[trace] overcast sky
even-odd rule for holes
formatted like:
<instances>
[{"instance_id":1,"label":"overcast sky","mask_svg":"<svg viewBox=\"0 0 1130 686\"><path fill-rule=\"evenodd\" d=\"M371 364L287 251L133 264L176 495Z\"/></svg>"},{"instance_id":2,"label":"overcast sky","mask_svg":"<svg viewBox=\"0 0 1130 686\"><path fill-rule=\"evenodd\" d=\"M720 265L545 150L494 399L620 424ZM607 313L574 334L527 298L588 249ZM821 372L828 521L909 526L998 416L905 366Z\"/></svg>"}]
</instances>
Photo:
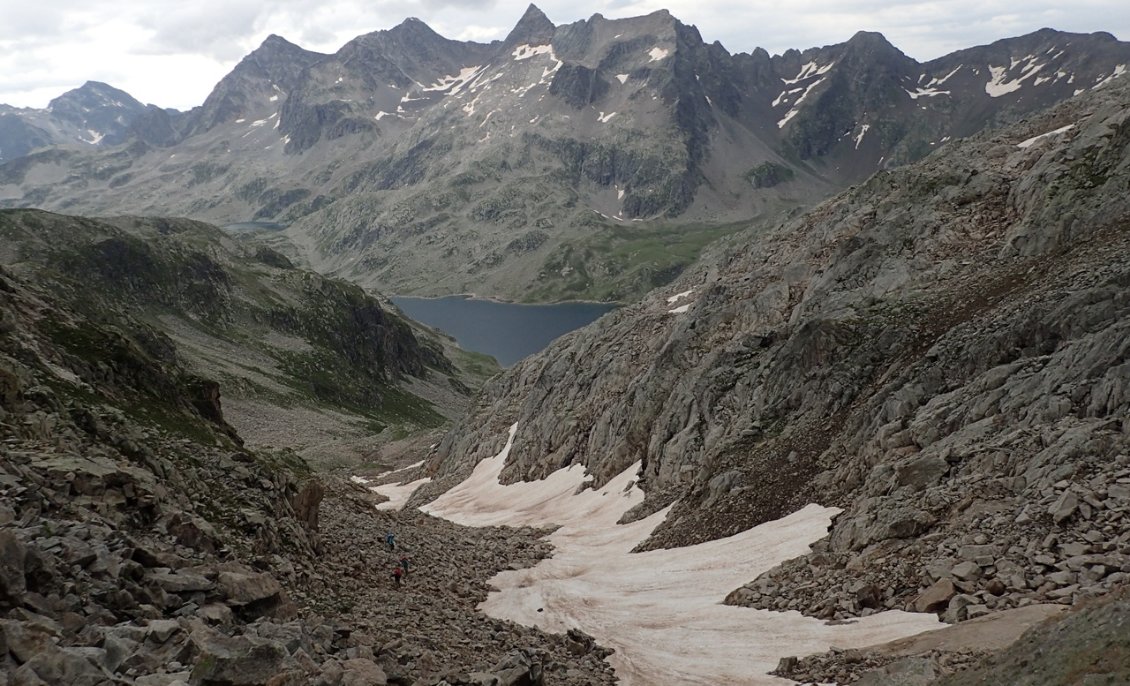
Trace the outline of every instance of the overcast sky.
<instances>
[{"instance_id":1,"label":"overcast sky","mask_svg":"<svg viewBox=\"0 0 1130 686\"><path fill-rule=\"evenodd\" d=\"M445 37L484 41L504 37L525 10L528 0L99 0L0 0L0 103L28 107L44 107L50 99L89 80L103 81L129 92L143 102L184 109L200 104L221 77L272 32L313 51L332 52L357 35L394 26L410 15L420 18ZM666 8L683 22L696 25L707 42L718 40L731 52L748 52L759 45L772 53L842 42L858 30L880 31L905 53L921 61L952 51L1048 27L1077 32L1109 31L1122 40L1130 40L1130 0L932 0L590 0L547 0L537 3L555 24L567 24L599 13L609 18L635 16Z\"/></svg>"}]
</instances>

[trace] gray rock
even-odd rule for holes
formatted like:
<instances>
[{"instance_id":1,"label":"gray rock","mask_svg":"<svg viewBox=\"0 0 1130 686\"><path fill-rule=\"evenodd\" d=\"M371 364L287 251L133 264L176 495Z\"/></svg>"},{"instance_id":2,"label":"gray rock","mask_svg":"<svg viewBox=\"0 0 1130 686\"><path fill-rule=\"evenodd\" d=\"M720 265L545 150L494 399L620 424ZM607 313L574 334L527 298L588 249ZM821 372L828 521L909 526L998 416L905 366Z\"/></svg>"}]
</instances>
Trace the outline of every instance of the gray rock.
<instances>
[{"instance_id":1,"label":"gray rock","mask_svg":"<svg viewBox=\"0 0 1130 686\"><path fill-rule=\"evenodd\" d=\"M1079 505L1079 498L1073 491L1065 491L1048 510L1049 513L1056 524L1060 524L1068 519L1076 513Z\"/></svg>"},{"instance_id":2,"label":"gray rock","mask_svg":"<svg viewBox=\"0 0 1130 686\"><path fill-rule=\"evenodd\" d=\"M147 624L147 630L146 637L159 643L165 643L174 634L181 630L179 623L175 620L150 620Z\"/></svg>"},{"instance_id":3,"label":"gray rock","mask_svg":"<svg viewBox=\"0 0 1130 686\"><path fill-rule=\"evenodd\" d=\"M211 684L226 684L230 686L260 686L287 672L287 653L281 646L271 643L253 643L244 638L224 639L212 637L202 645L200 654L191 672L189 683L193 686L207 686Z\"/></svg>"},{"instance_id":4,"label":"gray rock","mask_svg":"<svg viewBox=\"0 0 1130 686\"><path fill-rule=\"evenodd\" d=\"M896 475L897 483L901 486L909 486L916 490L921 490L938 482L949 471L949 466L946 461L934 455L922 455L902 464L896 465Z\"/></svg>"},{"instance_id":5,"label":"gray rock","mask_svg":"<svg viewBox=\"0 0 1130 686\"><path fill-rule=\"evenodd\" d=\"M929 658L921 657L911 657L901 659L884 666L880 669L865 673L855 684L859 686L927 686L933 683L940 676L932 662Z\"/></svg>"},{"instance_id":6,"label":"gray rock","mask_svg":"<svg viewBox=\"0 0 1130 686\"><path fill-rule=\"evenodd\" d=\"M26 547L16 536L13 530L6 528L0 530L0 600L16 600L26 591L25 568Z\"/></svg>"},{"instance_id":7,"label":"gray rock","mask_svg":"<svg viewBox=\"0 0 1130 686\"><path fill-rule=\"evenodd\" d=\"M221 572L218 576L217 582L218 590L229 604L237 606L247 605L278 597L282 590L281 584L267 573L247 574L236 572Z\"/></svg>"},{"instance_id":8,"label":"gray rock","mask_svg":"<svg viewBox=\"0 0 1130 686\"><path fill-rule=\"evenodd\" d=\"M938 612L947 607L951 599L957 594L957 590L951 580L943 578L937 581L920 594L914 602L916 612Z\"/></svg>"},{"instance_id":9,"label":"gray rock","mask_svg":"<svg viewBox=\"0 0 1130 686\"><path fill-rule=\"evenodd\" d=\"M981 576L981 567L975 562L967 560L956 565L952 568L951 573L959 579L966 580L976 579Z\"/></svg>"},{"instance_id":10,"label":"gray rock","mask_svg":"<svg viewBox=\"0 0 1130 686\"><path fill-rule=\"evenodd\" d=\"M171 573L152 573L149 578L156 583L164 590L171 593L181 593L204 592L212 590L216 585L203 576L184 572L175 572Z\"/></svg>"},{"instance_id":11,"label":"gray rock","mask_svg":"<svg viewBox=\"0 0 1130 686\"><path fill-rule=\"evenodd\" d=\"M383 686L388 683L386 674L379 666L370 660L360 659L350 659L341 663L342 676L340 682L342 686Z\"/></svg>"}]
</instances>

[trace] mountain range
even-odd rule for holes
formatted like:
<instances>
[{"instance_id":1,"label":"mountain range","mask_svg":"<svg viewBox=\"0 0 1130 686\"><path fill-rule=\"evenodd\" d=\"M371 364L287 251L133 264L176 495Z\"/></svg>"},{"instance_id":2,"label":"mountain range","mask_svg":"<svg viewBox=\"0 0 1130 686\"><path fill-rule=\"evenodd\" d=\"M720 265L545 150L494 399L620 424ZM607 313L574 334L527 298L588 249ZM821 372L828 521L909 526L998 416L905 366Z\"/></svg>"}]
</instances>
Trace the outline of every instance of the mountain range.
<instances>
[{"instance_id":1,"label":"mountain range","mask_svg":"<svg viewBox=\"0 0 1130 686\"><path fill-rule=\"evenodd\" d=\"M360 35L332 55L313 53L273 35L224 77L202 105L187 112L135 107L119 146L52 147L9 160L0 168L0 203L86 214L115 213L182 215L223 225L255 221L272 231L272 246L305 264L388 292L426 294L468 292L524 300L575 298L626 300L673 279L716 237L789 209L811 204L880 170L916 160L955 139L1010 122L1086 91L1104 88L1130 65L1130 46L1107 34L1068 34L1047 29L918 63L875 33L860 32L845 43L772 56L763 50L733 55L665 12L612 21L601 16L557 27L532 5L505 39L488 44L448 40L413 18L389 30Z\"/></svg>"}]
</instances>

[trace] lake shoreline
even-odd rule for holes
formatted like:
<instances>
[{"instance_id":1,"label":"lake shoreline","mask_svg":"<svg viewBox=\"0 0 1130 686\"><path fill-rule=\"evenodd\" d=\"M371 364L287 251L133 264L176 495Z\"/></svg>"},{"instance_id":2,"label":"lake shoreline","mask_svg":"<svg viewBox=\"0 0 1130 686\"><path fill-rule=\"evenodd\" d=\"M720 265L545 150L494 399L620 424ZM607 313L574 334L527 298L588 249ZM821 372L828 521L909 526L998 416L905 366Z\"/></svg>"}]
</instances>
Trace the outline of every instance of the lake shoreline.
<instances>
[{"instance_id":1,"label":"lake shoreline","mask_svg":"<svg viewBox=\"0 0 1130 686\"><path fill-rule=\"evenodd\" d=\"M383 294L390 300L397 298L412 298L422 300L438 300L446 298L460 298L468 300L520 306L548 306L573 304L592 305L605 305L617 308L624 306L629 303L619 301L606 301L577 299L543 302L521 302L493 296L480 296L472 292L465 292L440 295L420 295L397 293L399 294Z\"/></svg>"},{"instance_id":2,"label":"lake shoreline","mask_svg":"<svg viewBox=\"0 0 1130 686\"><path fill-rule=\"evenodd\" d=\"M413 296L388 296L389 301L408 317L450 336L462 349L491 355L505 368L548 347L558 337L589 324L621 306L615 304L574 301L554 304L514 303L462 294L435 297Z\"/></svg>"}]
</instances>

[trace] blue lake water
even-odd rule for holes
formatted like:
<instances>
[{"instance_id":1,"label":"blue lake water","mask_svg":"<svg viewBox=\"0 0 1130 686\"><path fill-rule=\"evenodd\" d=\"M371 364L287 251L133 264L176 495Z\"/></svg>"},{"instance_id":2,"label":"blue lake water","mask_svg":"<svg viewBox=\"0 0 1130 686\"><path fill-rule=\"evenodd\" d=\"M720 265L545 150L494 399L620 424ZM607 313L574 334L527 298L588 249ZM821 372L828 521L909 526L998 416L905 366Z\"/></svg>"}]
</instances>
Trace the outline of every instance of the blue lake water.
<instances>
[{"instance_id":1,"label":"blue lake water","mask_svg":"<svg viewBox=\"0 0 1130 686\"><path fill-rule=\"evenodd\" d=\"M531 305L504 303L458 296L427 298L395 296L390 299L409 317L449 334L465 349L492 355L503 367L508 367L525 357L540 351L561 335L586 325L613 309L616 305L578 302L544 305Z\"/></svg>"}]
</instances>

